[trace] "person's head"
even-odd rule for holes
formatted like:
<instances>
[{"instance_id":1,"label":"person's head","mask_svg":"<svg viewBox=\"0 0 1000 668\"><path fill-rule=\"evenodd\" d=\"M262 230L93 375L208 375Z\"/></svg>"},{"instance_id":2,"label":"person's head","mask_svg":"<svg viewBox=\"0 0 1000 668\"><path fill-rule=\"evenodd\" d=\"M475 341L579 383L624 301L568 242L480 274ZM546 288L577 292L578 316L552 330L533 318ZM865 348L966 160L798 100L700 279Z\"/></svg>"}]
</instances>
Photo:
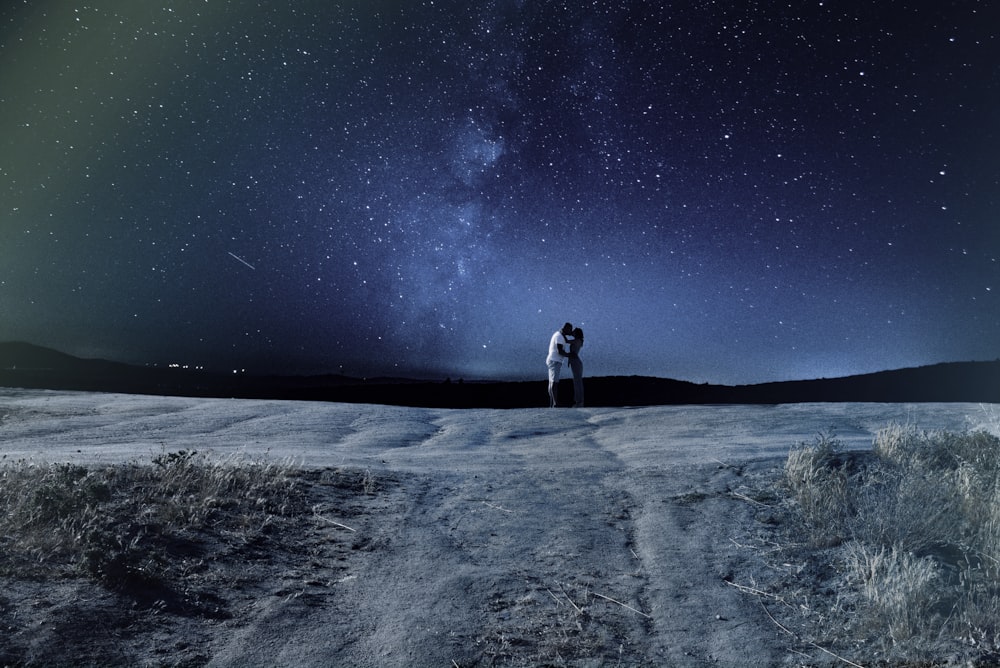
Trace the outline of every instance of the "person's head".
<instances>
[{"instance_id":1,"label":"person's head","mask_svg":"<svg viewBox=\"0 0 1000 668\"><path fill-rule=\"evenodd\" d=\"M568 336L572 334L573 330L572 324L567 322L563 326L561 331L564 336Z\"/></svg>"},{"instance_id":2,"label":"person's head","mask_svg":"<svg viewBox=\"0 0 1000 668\"><path fill-rule=\"evenodd\" d=\"M584 338L583 330L582 329L578 327L573 330L572 333L573 338L576 339L583 340Z\"/></svg>"}]
</instances>

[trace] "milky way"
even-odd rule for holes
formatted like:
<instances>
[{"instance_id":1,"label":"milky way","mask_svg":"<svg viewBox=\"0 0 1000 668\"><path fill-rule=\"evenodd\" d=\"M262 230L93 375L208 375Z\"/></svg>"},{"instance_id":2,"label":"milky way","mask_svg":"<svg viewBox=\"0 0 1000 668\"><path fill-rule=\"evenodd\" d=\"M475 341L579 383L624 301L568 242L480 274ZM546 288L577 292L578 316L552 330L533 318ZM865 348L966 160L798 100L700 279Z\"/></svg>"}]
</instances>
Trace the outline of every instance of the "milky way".
<instances>
[{"instance_id":1,"label":"milky way","mask_svg":"<svg viewBox=\"0 0 1000 668\"><path fill-rule=\"evenodd\" d=\"M1000 7L991 2L530 2L246 2L211 0L94 3L24 0L0 9L0 340L25 340L84 356L272 372L483 378L543 378L548 336L567 320L586 330L584 358L588 375L638 374L730 383L831 376L939 362L1000 358L1000 37Z\"/></svg>"}]
</instances>

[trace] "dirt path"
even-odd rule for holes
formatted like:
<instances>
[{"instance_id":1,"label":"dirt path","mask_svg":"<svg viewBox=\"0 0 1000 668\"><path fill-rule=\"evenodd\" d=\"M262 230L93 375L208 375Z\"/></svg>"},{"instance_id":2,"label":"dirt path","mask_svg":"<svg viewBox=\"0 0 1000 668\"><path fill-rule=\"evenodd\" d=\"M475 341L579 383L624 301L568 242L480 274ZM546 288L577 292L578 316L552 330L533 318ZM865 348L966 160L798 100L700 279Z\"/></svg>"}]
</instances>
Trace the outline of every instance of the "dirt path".
<instances>
[{"instance_id":1,"label":"dirt path","mask_svg":"<svg viewBox=\"0 0 1000 668\"><path fill-rule=\"evenodd\" d=\"M726 583L745 557L731 541L753 523L753 508L730 492L745 485L743 469L724 465L631 467L579 429L569 458L555 466L542 436L500 466L478 467L472 472L388 475L379 504L352 526L353 551L346 571L312 573L313 580L333 582L316 597L271 597L268 607L215 652L212 665L324 665L332 661L355 666L592 664L596 665L775 664L784 653L777 629L752 602Z\"/></svg>"}]
</instances>

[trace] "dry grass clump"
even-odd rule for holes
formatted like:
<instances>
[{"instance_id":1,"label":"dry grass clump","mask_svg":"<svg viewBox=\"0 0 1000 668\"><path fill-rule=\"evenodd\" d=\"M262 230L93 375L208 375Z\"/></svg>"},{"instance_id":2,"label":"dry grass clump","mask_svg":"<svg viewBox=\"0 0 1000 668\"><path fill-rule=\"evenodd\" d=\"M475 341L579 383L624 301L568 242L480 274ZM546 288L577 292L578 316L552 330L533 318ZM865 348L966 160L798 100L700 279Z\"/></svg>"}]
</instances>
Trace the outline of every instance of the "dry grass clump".
<instances>
[{"instance_id":1,"label":"dry grass clump","mask_svg":"<svg viewBox=\"0 0 1000 668\"><path fill-rule=\"evenodd\" d=\"M854 631L867 628L874 632L863 642L886 661L918 662L958 656L987 661L1000 661L1000 438L984 431L966 433L928 432L895 424L877 432L872 453L840 453L837 442L826 437L789 453L784 476L808 529L813 547L839 546L836 558L848 584L857 592L858 608L846 612L861 622L850 625Z\"/></svg>"},{"instance_id":2,"label":"dry grass clump","mask_svg":"<svg viewBox=\"0 0 1000 668\"><path fill-rule=\"evenodd\" d=\"M150 464L129 464L90 468L68 463L13 462L0 466L0 575L49 579L83 574L116 591L168 600L179 571L198 568L206 554L206 532L217 542L245 544L264 534L273 518L299 509L304 502L290 465L248 461L238 457L215 462L192 451L181 451L157 455Z\"/></svg>"},{"instance_id":3,"label":"dry grass clump","mask_svg":"<svg viewBox=\"0 0 1000 668\"><path fill-rule=\"evenodd\" d=\"M785 478L794 492L801 511L813 531L812 540L818 544L838 542L845 529L850 506L848 494L848 476L845 468L836 455L836 442L822 435L816 444L790 451L785 467Z\"/></svg>"},{"instance_id":4,"label":"dry grass clump","mask_svg":"<svg viewBox=\"0 0 1000 668\"><path fill-rule=\"evenodd\" d=\"M847 551L847 562L849 575L860 586L865 598L884 620L885 627L893 643L898 644L921 635L927 630L927 620L935 618L943 592L940 567L929 557L918 558L913 553L882 547L874 550L858 542L850 542Z\"/></svg>"}]
</instances>

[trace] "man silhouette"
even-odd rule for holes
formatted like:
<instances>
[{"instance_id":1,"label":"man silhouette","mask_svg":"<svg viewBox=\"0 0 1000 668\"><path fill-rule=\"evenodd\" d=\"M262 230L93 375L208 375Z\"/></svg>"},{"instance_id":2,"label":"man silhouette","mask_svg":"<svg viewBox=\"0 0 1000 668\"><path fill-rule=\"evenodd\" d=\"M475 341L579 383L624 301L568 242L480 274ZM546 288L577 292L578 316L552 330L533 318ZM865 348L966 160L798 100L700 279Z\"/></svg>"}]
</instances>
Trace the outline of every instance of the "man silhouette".
<instances>
[{"instance_id":1,"label":"man silhouette","mask_svg":"<svg viewBox=\"0 0 1000 668\"><path fill-rule=\"evenodd\" d=\"M561 330L555 331L550 340L546 364L548 371L548 391L550 403L550 408L557 406L558 392L558 387L563 361L569 354L569 346L566 337L572 333L574 327L569 323L565 323Z\"/></svg>"}]
</instances>

